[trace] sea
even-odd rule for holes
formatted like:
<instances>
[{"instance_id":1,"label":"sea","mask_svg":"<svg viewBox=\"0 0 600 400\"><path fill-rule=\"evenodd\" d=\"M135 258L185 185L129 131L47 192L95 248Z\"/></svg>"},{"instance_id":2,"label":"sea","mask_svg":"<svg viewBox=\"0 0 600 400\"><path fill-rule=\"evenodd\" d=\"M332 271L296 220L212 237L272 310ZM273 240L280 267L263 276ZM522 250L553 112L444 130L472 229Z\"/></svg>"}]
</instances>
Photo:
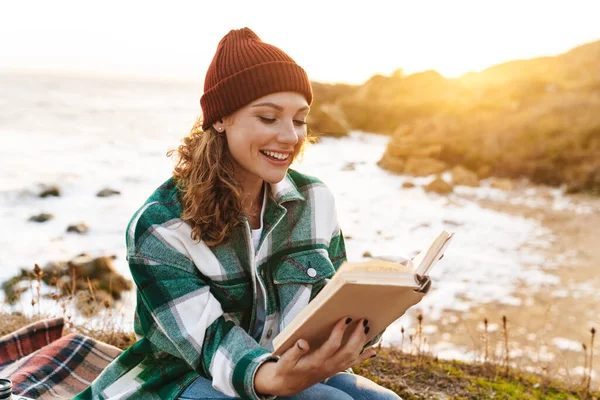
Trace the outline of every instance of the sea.
<instances>
[{"instance_id":1,"label":"sea","mask_svg":"<svg viewBox=\"0 0 600 400\"><path fill-rule=\"evenodd\" d=\"M116 255L115 266L121 274L130 277L125 255L125 228L132 215L158 186L170 177L175 162L165 154L180 144L181 138L187 135L200 112L199 99L203 89L198 82L189 82L34 72L0 71L0 283L21 269L72 258L84 252L93 256ZM415 309L395 323L384 335L383 345L399 343L404 337L400 327L415 331L415 312L422 312L433 326L450 312L466 312L483 304L519 305L521 300L515 294L523 280L535 289L555 284L559 279L546 268L557 260L545 259L543 249L551 245L554 235L535 220L483 208L476 199L507 197L484 180L479 188L460 187L447 196L426 192L422 187L435 177L417 178L389 173L376 165L385 150L390 136L354 131L344 138L325 138L307 147L303 160L291 166L301 172L316 176L326 183L335 195L339 221L345 236L349 261L361 261L372 257L391 258L414 255L442 230L453 231L455 236L444 257L431 272L433 283L431 291ZM446 344L436 349L432 342L429 349L441 357L468 358L471 352ZM134 305L133 296L126 296L121 308L123 329L131 329ZM82 222L88 225L89 231L84 235L66 232L67 226ZM54 185L60 189L60 197L39 198L44 187ZM30 222L29 217L48 212L55 218L43 223ZM104 188L118 190L120 195L100 198L95 195ZM33 310L25 296L15 309L27 313ZM553 195L563 207L570 207L558 189ZM402 188L407 180L415 183L415 188Z\"/></svg>"}]
</instances>

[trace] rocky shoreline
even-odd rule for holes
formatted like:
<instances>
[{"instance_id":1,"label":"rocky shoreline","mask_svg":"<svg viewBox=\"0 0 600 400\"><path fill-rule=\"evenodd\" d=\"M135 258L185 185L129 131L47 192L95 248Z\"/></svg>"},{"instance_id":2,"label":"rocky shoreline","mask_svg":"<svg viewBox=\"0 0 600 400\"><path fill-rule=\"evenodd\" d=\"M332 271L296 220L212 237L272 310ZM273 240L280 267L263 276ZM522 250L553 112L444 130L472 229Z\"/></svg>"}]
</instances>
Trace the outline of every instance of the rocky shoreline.
<instances>
[{"instance_id":1,"label":"rocky shoreline","mask_svg":"<svg viewBox=\"0 0 600 400\"><path fill-rule=\"evenodd\" d=\"M547 230L551 245L535 250L542 253L548 264L538 266L543 271L557 278L555 282L533 287L527 282L522 282L513 296L518 300L515 305L495 303L483 304L475 307L465 313L451 311L439 325L439 335L457 347L467 349L477 357L482 358L484 351L484 320L489 321L491 328L485 338L494 354L498 354L502 333L500 328L502 316L508 317L510 330L511 356L516 363L528 371L559 377L568 382L575 382L585 371L590 345L590 330L600 328L600 276L597 272L600 264L600 247L597 242L600 235L600 198L580 194L569 196L570 208L563 210L554 194L557 190L547 187L535 187L526 185L511 192L512 198L520 198L520 202L488 198L476 200L481 207L538 221ZM600 374L600 363L595 362L593 374L596 388ZM469 194L462 194L463 198L474 199Z\"/></svg>"}]
</instances>

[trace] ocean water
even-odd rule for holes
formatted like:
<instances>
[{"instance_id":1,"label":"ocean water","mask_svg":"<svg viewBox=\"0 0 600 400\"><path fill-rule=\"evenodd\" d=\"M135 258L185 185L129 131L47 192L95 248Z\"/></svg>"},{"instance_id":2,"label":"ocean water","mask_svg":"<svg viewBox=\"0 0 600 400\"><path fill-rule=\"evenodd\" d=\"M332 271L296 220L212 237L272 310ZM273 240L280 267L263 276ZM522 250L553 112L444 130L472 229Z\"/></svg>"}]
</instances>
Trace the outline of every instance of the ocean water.
<instances>
[{"instance_id":1,"label":"ocean water","mask_svg":"<svg viewBox=\"0 0 600 400\"><path fill-rule=\"evenodd\" d=\"M165 155L168 149L176 147L192 126L199 111L200 84L147 81L128 81L116 78L56 76L0 72L0 168L0 281L12 276L20 268L71 258L83 252L96 256L116 254L116 267L123 275L130 276L125 259L125 227L134 211L140 207L153 190L170 176L174 162ZM351 261L361 261L366 251L377 257L411 256L442 229L454 231L456 235L445 257L431 273L434 283L431 292L417 308L427 312L429 322L438 320L445 310L467 311L473 306L494 302L516 305L518 301L513 295L519 282L527 281L532 286L556 283L557 278L541 270L540 265L549 263L536 249L546 247L552 236L536 222L482 208L477 203L457 195L441 196L424 192L422 188L402 189L402 182L409 180L421 185L433 178L415 179L382 171L376 164L384 151L388 137L353 131L349 137L340 139L324 138L320 143L309 146L302 162L293 166L300 171L320 177L336 195L340 224L347 239L348 256ZM485 186L478 188L463 188L479 197L502 196L501 192ZM38 198L42 185L57 185L61 191L61 197ZM84 222L90 227L86 235L66 233L67 225ZM29 222L28 217L42 212L54 214L54 219L44 223ZM131 300L122 307L125 313L123 326L130 328L134 304ZM96 197L96 193L106 187L120 191L121 195L104 198ZM392 329L383 339L389 343L398 342L398 329ZM408 326L412 323L406 319L396 323Z\"/></svg>"}]
</instances>

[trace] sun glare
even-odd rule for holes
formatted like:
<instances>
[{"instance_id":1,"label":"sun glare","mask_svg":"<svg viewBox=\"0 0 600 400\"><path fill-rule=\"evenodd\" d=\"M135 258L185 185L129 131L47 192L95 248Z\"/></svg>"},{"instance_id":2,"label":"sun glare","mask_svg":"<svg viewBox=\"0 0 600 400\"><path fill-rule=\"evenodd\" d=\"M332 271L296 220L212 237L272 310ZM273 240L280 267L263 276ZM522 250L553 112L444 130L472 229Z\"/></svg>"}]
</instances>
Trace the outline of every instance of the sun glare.
<instances>
[{"instance_id":1,"label":"sun glare","mask_svg":"<svg viewBox=\"0 0 600 400\"><path fill-rule=\"evenodd\" d=\"M15 38L4 45L0 68L26 68L150 75L165 77L201 79L220 38L231 29L248 26L267 42L278 45L295 58L315 81L361 83L375 74L388 74L400 68L409 73L434 69L449 78L511 60L559 54L581 44L600 39L600 27L595 19L600 13L600 2L577 0L566 2L533 0L529 1L485 1L457 0L452 2L431 0L394 2L379 0L346 3L305 0L300 8L283 6L278 2L269 0L250 2L224 0L218 4L207 5L196 2L177 2L166 8L150 7L134 1L122 4L113 2L100 6L66 0L57 5L39 1L35 13L30 13L30 6L17 2L8 3L0 15L0 36ZM199 15L217 15L224 10L232 10L225 18L198 18Z\"/></svg>"}]
</instances>

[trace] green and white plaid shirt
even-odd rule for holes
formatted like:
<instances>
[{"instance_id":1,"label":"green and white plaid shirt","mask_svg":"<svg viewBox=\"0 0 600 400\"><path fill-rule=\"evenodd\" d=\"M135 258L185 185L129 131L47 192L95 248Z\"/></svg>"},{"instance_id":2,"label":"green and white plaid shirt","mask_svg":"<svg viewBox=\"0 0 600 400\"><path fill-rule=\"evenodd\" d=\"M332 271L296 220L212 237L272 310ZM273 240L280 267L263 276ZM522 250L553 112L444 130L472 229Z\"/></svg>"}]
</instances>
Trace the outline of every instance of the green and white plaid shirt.
<instances>
[{"instance_id":1,"label":"green and white plaid shirt","mask_svg":"<svg viewBox=\"0 0 600 400\"><path fill-rule=\"evenodd\" d=\"M254 388L254 376L260 364L271 358L272 340L314 297L346 259L344 240L338 225L333 195L327 187L317 179L289 170L285 180L275 185L270 185L263 222L263 233L255 253L248 221L236 228L227 243L212 248L190 239L191 227L180 219L182 212L180 193L171 178L158 188L133 217L127 229L127 255L132 275L137 287L137 304L134 328L140 339L106 368L87 390L78 395L77 399L175 399L198 375L210 379L214 387L229 396L247 399L260 399ZM256 340L247 333L255 331L257 290L264 290L266 316L260 340Z\"/></svg>"}]
</instances>

